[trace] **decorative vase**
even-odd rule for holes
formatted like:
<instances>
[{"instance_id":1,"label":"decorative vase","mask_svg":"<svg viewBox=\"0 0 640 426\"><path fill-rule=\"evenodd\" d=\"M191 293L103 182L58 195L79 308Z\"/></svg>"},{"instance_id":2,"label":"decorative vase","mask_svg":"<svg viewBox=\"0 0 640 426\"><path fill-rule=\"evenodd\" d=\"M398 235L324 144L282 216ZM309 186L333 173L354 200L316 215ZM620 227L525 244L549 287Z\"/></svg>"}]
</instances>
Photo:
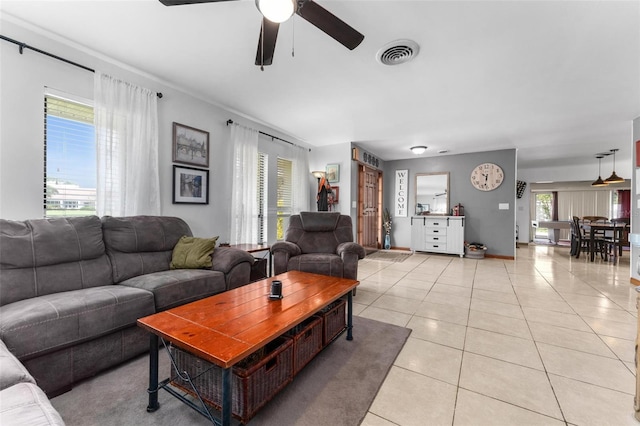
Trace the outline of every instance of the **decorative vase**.
<instances>
[{"instance_id":1,"label":"decorative vase","mask_svg":"<svg viewBox=\"0 0 640 426\"><path fill-rule=\"evenodd\" d=\"M384 245L384 249L390 249L390 234L386 234L385 236Z\"/></svg>"}]
</instances>

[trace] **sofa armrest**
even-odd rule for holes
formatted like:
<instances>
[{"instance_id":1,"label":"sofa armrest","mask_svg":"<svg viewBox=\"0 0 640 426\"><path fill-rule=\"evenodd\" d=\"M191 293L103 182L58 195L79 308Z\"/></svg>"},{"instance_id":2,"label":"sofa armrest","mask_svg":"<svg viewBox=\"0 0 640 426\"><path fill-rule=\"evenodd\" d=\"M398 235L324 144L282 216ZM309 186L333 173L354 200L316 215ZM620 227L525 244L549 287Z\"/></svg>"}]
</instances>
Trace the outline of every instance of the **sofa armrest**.
<instances>
[{"instance_id":1,"label":"sofa armrest","mask_svg":"<svg viewBox=\"0 0 640 426\"><path fill-rule=\"evenodd\" d=\"M250 266L253 265L254 259L252 255L245 251L240 249L229 247L216 247L212 256L212 265L211 269L217 271L227 274L236 266L244 262L248 262Z\"/></svg>"},{"instance_id":2,"label":"sofa armrest","mask_svg":"<svg viewBox=\"0 0 640 426\"><path fill-rule=\"evenodd\" d=\"M16 384L26 382L35 384L36 383L34 379L21 362L9 351L4 342L0 341L0 390L8 388Z\"/></svg>"},{"instance_id":3,"label":"sofa armrest","mask_svg":"<svg viewBox=\"0 0 640 426\"><path fill-rule=\"evenodd\" d=\"M249 283L251 268L254 262L254 257L249 253L241 249L229 247L216 247L213 253L212 260L212 270L222 272L225 276L226 291Z\"/></svg>"},{"instance_id":4,"label":"sofa armrest","mask_svg":"<svg viewBox=\"0 0 640 426\"><path fill-rule=\"evenodd\" d=\"M337 254L343 258L344 258L346 254L353 254L357 255L358 259L362 259L365 257L366 253L365 249L360 245L356 243L352 242L345 242L340 244L339 244L336 250Z\"/></svg>"},{"instance_id":5,"label":"sofa armrest","mask_svg":"<svg viewBox=\"0 0 640 426\"><path fill-rule=\"evenodd\" d=\"M275 243L271 247L271 253L273 257L273 270L275 275L287 272L288 264L290 258L302 254L300 247L293 243L285 241L280 241Z\"/></svg>"}]
</instances>

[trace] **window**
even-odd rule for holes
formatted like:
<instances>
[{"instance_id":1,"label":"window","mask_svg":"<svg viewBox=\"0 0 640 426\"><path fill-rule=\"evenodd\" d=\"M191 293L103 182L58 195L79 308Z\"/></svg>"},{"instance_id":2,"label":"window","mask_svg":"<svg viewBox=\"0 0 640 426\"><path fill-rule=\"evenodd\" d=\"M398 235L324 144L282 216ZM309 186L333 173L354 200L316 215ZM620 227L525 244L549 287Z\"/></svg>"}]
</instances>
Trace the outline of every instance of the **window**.
<instances>
[{"instance_id":1,"label":"window","mask_svg":"<svg viewBox=\"0 0 640 426\"><path fill-rule=\"evenodd\" d=\"M277 240L284 240L284 231L288 225L288 218L291 216L293 208L292 201L292 161L280 158L277 158L277 234L276 236Z\"/></svg>"},{"instance_id":2,"label":"window","mask_svg":"<svg viewBox=\"0 0 640 426\"><path fill-rule=\"evenodd\" d=\"M267 155L259 152L258 155L257 191L258 219L258 243L261 244L266 242L267 227L266 222L267 218L266 211L267 200L266 191L268 187L267 178Z\"/></svg>"},{"instance_id":3,"label":"window","mask_svg":"<svg viewBox=\"0 0 640 426\"><path fill-rule=\"evenodd\" d=\"M72 216L83 216L96 214L96 146L95 142L93 108L83 103L47 94L44 101L44 117L45 123L44 146L44 207L45 217Z\"/></svg>"}]
</instances>

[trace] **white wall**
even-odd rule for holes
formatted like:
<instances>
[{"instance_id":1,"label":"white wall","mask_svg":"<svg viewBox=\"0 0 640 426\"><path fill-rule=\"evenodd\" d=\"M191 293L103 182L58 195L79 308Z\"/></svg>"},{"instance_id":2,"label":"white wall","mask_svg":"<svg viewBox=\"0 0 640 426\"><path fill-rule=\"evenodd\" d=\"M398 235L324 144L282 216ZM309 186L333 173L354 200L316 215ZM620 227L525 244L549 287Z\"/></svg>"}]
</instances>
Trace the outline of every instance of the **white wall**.
<instances>
[{"instance_id":1,"label":"white wall","mask_svg":"<svg viewBox=\"0 0 640 426\"><path fill-rule=\"evenodd\" d=\"M228 119L304 146L302 142L180 90L154 77L107 60L99 55L53 39L43 33L22 27L13 22L1 21L3 35L56 54L94 69L99 69L116 77L164 94L158 102L159 124L159 157L161 204L161 214L181 217L190 225L195 235L204 236L220 235L220 242L229 241L232 153L229 137L230 131L226 124ZM29 50L20 55L16 45L0 40L0 218L19 220L43 217L43 168L44 160L43 145L44 123L43 107L45 86L64 92L89 99L93 98L93 73L72 66ZM209 205L190 205L172 204L172 122L177 122L210 132L210 182ZM269 181L275 182L276 167L269 167ZM270 243L275 239L275 229L270 229ZM270 196L269 201L275 205L275 196ZM279 151L276 143L271 153Z\"/></svg>"},{"instance_id":2,"label":"white wall","mask_svg":"<svg viewBox=\"0 0 640 426\"><path fill-rule=\"evenodd\" d=\"M333 145L312 148L309 160L309 166L311 171L321 170L324 171L327 164L340 164L340 181L331 184L331 186L338 186L340 193L339 203L335 207L334 211L338 211L345 215L351 215L351 173L352 161L350 160L351 152L351 144L347 142ZM311 187L311 211L317 211L316 197L317 195L317 182Z\"/></svg>"},{"instance_id":3,"label":"white wall","mask_svg":"<svg viewBox=\"0 0 640 426\"><path fill-rule=\"evenodd\" d=\"M636 179L636 173L640 173L640 168L636 168L632 166L632 178L631 225L631 232L634 234L640 234L640 195L638 195L640 189L638 186L640 182ZM640 280L640 274L638 270L640 259L640 246L631 245L630 276L636 280ZM632 141L639 141L640 141L640 116L633 121L633 134ZM637 158L636 146L635 142L631 142L633 143L632 153L634 158Z\"/></svg>"}]
</instances>

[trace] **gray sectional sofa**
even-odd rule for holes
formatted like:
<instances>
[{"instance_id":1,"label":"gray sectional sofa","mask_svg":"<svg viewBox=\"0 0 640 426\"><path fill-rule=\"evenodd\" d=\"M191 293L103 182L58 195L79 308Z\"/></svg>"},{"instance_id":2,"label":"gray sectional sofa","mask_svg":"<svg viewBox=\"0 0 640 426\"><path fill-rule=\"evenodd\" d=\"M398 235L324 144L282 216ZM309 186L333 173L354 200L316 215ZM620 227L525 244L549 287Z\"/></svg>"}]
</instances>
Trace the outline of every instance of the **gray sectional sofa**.
<instances>
[{"instance_id":1,"label":"gray sectional sofa","mask_svg":"<svg viewBox=\"0 0 640 426\"><path fill-rule=\"evenodd\" d=\"M49 404L43 395L34 396L38 387L50 396L66 391L76 382L148 350L147 333L135 325L138 318L240 286L249 282L253 257L244 251L227 247L219 247L214 250L211 269L170 269L173 248L181 237L192 235L190 227L180 218L155 216L105 217L82 217L12 221L0 219L0 338L5 354L0 349L0 399L0 423L5 424L6 401L10 401L24 407L29 398ZM19 361L26 369L25 374L12 373L5 366ZM4 380L5 371L12 377L23 377L23 380ZM62 424L51 414L51 424ZM46 407L40 406L42 413L51 413ZM27 422L10 424L34 424L26 418Z\"/></svg>"}]
</instances>

